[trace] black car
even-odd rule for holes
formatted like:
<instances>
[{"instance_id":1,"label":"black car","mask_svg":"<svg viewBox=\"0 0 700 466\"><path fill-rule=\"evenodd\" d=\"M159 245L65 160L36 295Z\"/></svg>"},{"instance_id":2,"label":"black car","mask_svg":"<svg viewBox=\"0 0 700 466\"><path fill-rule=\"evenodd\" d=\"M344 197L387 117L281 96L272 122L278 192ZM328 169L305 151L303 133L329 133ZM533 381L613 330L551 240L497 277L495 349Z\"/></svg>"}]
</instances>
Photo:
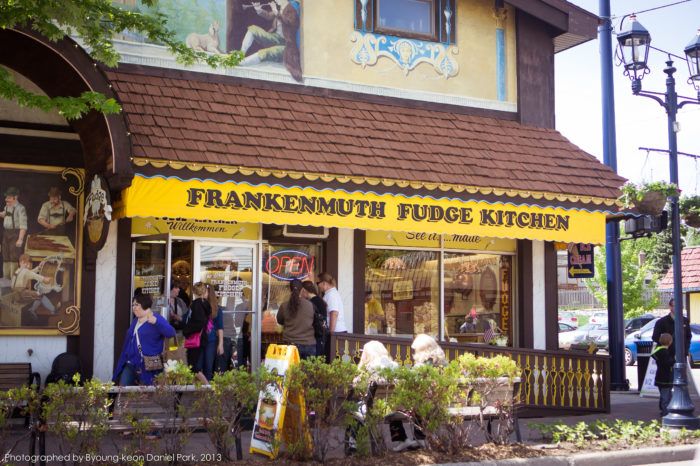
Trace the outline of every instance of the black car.
<instances>
[{"instance_id":1,"label":"black car","mask_svg":"<svg viewBox=\"0 0 700 466\"><path fill-rule=\"evenodd\" d=\"M642 328L643 326L655 318L652 314L647 314L629 319L625 319L624 324L624 331L625 335L627 335L635 332Z\"/></svg>"}]
</instances>

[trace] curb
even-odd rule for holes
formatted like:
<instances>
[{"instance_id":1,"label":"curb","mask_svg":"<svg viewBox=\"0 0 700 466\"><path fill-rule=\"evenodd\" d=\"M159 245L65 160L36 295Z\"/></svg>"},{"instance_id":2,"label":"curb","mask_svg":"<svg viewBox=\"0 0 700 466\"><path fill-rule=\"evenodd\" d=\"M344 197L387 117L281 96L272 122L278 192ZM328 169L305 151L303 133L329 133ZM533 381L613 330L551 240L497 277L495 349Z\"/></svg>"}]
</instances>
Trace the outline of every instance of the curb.
<instances>
[{"instance_id":1,"label":"curb","mask_svg":"<svg viewBox=\"0 0 700 466\"><path fill-rule=\"evenodd\" d=\"M503 460L492 460L481 462L451 463L440 464L434 466L521 466L525 465L542 466L628 466L687 461L693 460L697 452L700 456L700 443L691 445L680 445L665 447L658 447L617 451L603 451L591 453L575 454L567 457L563 456L546 456L530 458L522 458Z\"/></svg>"}]
</instances>

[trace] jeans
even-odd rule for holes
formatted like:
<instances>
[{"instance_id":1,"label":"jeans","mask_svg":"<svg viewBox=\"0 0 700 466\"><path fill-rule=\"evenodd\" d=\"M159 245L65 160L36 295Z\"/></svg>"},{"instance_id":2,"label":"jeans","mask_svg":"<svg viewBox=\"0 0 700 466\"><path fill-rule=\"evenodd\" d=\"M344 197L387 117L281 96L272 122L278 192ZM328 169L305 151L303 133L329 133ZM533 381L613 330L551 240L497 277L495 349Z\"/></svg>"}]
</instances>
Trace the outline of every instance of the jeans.
<instances>
[{"instance_id":1,"label":"jeans","mask_svg":"<svg viewBox=\"0 0 700 466\"><path fill-rule=\"evenodd\" d=\"M668 406L671 400L672 396L672 386L660 386L658 387L660 395L659 402L659 406L662 418L668 414Z\"/></svg>"},{"instance_id":2,"label":"jeans","mask_svg":"<svg viewBox=\"0 0 700 466\"><path fill-rule=\"evenodd\" d=\"M137 385L138 375L135 368L129 364L126 364L122 370L119 376L118 383L119 386L130 386Z\"/></svg>"},{"instance_id":3,"label":"jeans","mask_svg":"<svg viewBox=\"0 0 700 466\"><path fill-rule=\"evenodd\" d=\"M316 344L311 344L313 345L294 345L297 347L301 359L307 359L311 357L313 357L317 355L316 350Z\"/></svg>"},{"instance_id":4,"label":"jeans","mask_svg":"<svg viewBox=\"0 0 700 466\"><path fill-rule=\"evenodd\" d=\"M216 353L218 342L218 338L212 341L208 341L205 347L201 351L199 356L199 360L197 365L202 371L207 380L210 382L213 376L214 365L216 357Z\"/></svg>"},{"instance_id":5,"label":"jeans","mask_svg":"<svg viewBox=\"0 0 700 466\"><path fill-rule=\"evenodd\" d=\"M250 357L250 340L244 336L239 336L237 340L237 354L238 366L239 368L247 366L249 355Z\"/></svg>"}]
</instances>

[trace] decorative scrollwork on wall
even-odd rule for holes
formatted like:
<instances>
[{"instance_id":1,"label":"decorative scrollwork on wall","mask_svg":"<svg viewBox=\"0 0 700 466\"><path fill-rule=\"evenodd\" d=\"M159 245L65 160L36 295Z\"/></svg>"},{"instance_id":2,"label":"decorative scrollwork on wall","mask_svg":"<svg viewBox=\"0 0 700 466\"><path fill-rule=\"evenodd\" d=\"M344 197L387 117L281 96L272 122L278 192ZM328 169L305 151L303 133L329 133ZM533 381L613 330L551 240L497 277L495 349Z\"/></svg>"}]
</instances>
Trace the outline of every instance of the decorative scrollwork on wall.
<instances>
[{"instance_id":1,"label":"decorative scrollwork on wall","mask_svg":"<svg viewBox=\"0 0 700 466\"><path fill-rule=\"evenodd\" d=\"M457 75L459 71L459 66L453 56L458 54L458 48L454 46L447 46L441 43L430 42L365 33L354 31L350 39L354 44L351 51L351 61L364 67L375 65L380 57L387 57L396 63L406 75L422 63L426 63L432 66L437 73L446 79Z\"/></svg>"},{"instance_id":2,"label":"decorative scrollwork on wall","mask_svg":"<svg viewBox=\"0 0 700 466\"><path fill-rule=\"evenodd\" d=\"M83 193L84 189L85 181L85 175L83 170L74 168L65 168L61 173L61 178L67 182L69 176L74 176L77 181L77 187L73 186L69 187L69 193L75 196L78 196Z\"/></svg>"},{"instance_id":3,"label":"decorative scrollwork on wall","mask_svg":"<svg viewBox=\"0 0 700 466\"><path fill-rule=\"evenodd\" d=\"M64 320L60 320L57 324L57 327L60 332L67 335L76 334L79 329L80 323L80 308L74 305L65 309L66 316L73 316L73 320L69 325L64 325Z\"/></svg>"}]
</instances>

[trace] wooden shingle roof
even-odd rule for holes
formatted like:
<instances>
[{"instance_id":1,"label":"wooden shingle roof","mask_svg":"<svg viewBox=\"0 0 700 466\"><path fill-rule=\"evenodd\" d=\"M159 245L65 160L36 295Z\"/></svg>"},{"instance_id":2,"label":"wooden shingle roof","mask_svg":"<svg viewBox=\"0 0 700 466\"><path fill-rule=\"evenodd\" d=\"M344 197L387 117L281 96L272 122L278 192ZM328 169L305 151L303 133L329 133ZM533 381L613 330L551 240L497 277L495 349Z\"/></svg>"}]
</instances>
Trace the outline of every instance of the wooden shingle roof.
<instances>
[{"instance_id":1,"label":"wooden shingle roof","mask_svg":"<svg viewBox=\"0 0 700 466\"><path fill-rule=\"evenodd\" d=\"M555 130L526 126L515 121L456 113L448 110L415 108L402 99L395 104L274 89L238 80L218 80L179 79L133 72L108 71L107 75L123 106L132 140L134 157L175 161L220 164L256 168L372 177L573 195L612 199L617 197L624 180L591 155L580 149Z\"/></svg>"},{"instance_id":2,"label":"wooden shingle roof","mask_svg":"<svg viewBox=\"0 0 700 466\"><path fill-rule=\"evenodd\" d=\"M682 287L684 292L691 291L700 291L700 246L685 247L681 252ZM661 281L659 288L664 289L673 289L673 271L671 267Z\"/></svg>"}]
</instances>

